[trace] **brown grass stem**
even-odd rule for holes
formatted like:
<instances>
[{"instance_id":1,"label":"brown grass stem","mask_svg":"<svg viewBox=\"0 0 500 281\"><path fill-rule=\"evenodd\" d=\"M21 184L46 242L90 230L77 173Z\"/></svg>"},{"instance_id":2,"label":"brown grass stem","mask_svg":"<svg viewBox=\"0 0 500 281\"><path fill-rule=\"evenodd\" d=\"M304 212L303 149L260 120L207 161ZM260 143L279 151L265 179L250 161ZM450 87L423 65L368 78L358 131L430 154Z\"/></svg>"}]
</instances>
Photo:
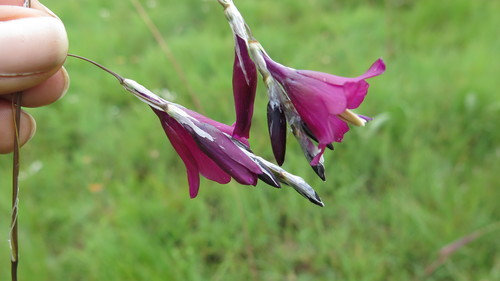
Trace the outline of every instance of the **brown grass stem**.
<instances>
[{"instance_id":1,"label":"brown grass stem","mask_svg":"<svg viewBox=\"0 0 500 281\"><path fill-rule=\"evenodd\" d=\"M172 65L175 71L184 85L193 104L197 112L203 113L203 111L200 100L197 97L194 91L189 83L184 71L162 35L158 28L151 19L141 3L137 0L130 0L130 1L143 21L144 21L152 35L160 47L162 51L166 56Z\"/></svg>"},{"instance_id":2,"label":"brown grass stem","mask_svg":"<svg viewBox=\"0 0 500 281\"><path fill-rule=\"evenodd\" d=\"M451 257L451 255L468 244L491 232L495 231L500 229L500 221L497 221L462 237L444 246L439 250L439 254L438 258L425 269L425 275L430 276Z\"/></svg>"},{"instance_id":3,"label":"brown grass stem","mask_svg":"<svg viewBox=\"0 0 500 281\"><path fill-rule=\"evenodd\" d=\"M20 127L21 107L22 93L18 92L12 98L12 108L14 124L14 141L12 177L12 203L11 226L10 236L9 238L11 250L11 281L17 281L17 271L19 259L18 250L19 250L18 231L18 213L19 191L19 177L20 155L20 150L19 152L20 145L19 141Z\"/></svg>"},{"instance_id":4,"label":"brown grass stem","mask_svg":"<svg viewBox=\"0 0 500 281\"><path fill-rule=\"evenodd\" d=\"M12 185L12 203L11 226L9 241L11 249L11 280L16 281L18 280L17 276L19 260L18 222L18 214L19 192L19 177L20 155L20 143L19 139L21 122L21 110L22 92L17 92L12 98L12 107L14 127L14 148L13 152ZM22 7L31 8L31 0L25 0Z\"/></svg>"}]
</instances>

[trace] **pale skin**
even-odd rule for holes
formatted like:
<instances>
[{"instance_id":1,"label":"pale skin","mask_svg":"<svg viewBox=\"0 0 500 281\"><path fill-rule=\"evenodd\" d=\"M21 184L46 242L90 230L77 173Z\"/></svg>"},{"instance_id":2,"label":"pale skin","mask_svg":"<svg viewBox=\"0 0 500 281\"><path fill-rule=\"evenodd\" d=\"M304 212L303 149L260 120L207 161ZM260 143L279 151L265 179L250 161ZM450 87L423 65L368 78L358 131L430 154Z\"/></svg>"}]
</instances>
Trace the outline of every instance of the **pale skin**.
<instances>
[{"instance_id":1,"label":"pale skin","mask_svg":"<svg viewBox=\"0 0 500 281\"><path fill-rule=\"evenodd\" d=\"M31 0L31 9L23 8L23 0L0 0L0 154L13 152L14 142L14 127L12 99L14 93L22 92L22 107L38 107L48 105L60 99L67 91L69 84L69 77L63 66L68 50L68 40L64 26L57 16L37 0ZM23 111L21 115L20 134L19 138L22 145L32 138L36 129L36 123L32 116Z\"/></svg>"}]
</instances>

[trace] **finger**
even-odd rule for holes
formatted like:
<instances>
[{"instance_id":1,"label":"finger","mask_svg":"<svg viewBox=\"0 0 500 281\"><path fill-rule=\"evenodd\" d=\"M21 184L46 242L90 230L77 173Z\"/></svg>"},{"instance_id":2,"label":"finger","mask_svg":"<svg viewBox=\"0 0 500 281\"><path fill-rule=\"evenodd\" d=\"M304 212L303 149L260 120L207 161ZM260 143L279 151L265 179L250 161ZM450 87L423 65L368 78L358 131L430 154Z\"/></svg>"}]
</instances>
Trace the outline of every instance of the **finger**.
<instances>
[{"instance_id":1,"label":"finger","mask_svg":"<svg viewBox=\"0 0 500 281\"><path fill-rule=\"evenodd\" d=\"M0 52L0 94L10 93L27 89L32 87L51 77L63 64L67 55L68 43L66 32L61 21L37 10L11 6L0 6Z\"/></svg>"},{"instance_id":2,"label":"finger","mask_svg":"<svg viewBox=\"0 0 500 281\"><path fill-rule=\"evenodd\" d=\"M69 77L67 72L63 66L61 69L48 79L40 84L32 88L26 90L22 92L23 94L21 105L25 107L38 107L47 105L52 103L58 100L63 97L66 93L68 89L69 85ZM7 94L5 95L0 95L0 99L11 101L14 94Z\"/></svg>"},{"instance_id":3,"label":"finger","mask_svg":"<svg viewBox=\"0 0 500 281\"><path fill-rule=\"evenodd\" d=\"M0 154L3 154L12 152L14 148L15 129L14 126L14 116L11 103L4 100L0 100ZM19 139L21 147L23 145L32 138L36 130L36 122L27 112L21 111L20 130Z\"/></svg>"},{"instance_id":4,"label":"finger","mask_svg":"<svg viewBox=\"0 0 500 281\"><path fill-rule=\"evenodd\" d=\"M22 105L26 107L37 107L47 105L52 103L58 100L65 95L69 87L69 76L65 68L63 67L47 80L40 84L23 92Z\"/></svg>"}]
</instances>

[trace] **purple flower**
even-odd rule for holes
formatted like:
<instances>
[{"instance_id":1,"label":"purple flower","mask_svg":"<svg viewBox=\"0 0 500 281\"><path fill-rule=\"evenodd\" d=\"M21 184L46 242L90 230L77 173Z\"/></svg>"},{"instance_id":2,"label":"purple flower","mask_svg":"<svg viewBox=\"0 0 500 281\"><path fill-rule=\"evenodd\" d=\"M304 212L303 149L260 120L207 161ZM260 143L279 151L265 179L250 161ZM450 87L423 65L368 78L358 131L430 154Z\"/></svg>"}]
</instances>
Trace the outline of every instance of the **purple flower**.
<instances>
[{"instance_id":1,"label":"purple flower","mask_svg":"<svg viewBox=\"0 0 500 281\"><path fill-rule=\"evenodd\" d=\"M363 75L353 78L347 78L319 72L306 70L296 70L282 65L272 60L264 53L266 65L273 78L281 85L304 123L304 128L309 132L310 137L318 141L320 152L311 160L311 165L317 165L326 147L333 142L341 142L345 133L350 129L347 123L363 126L370 118L352 113L349 109L354 109L360 106L366 95L369 85L365 79L380 75L385 71L385 65L382 59L377 60Z\"/></svg>"},{"instance_id":2,"label":"purple flower","mask_svg":"<svg viewBox=\"0 0 500 281\"><path fill-rule=\"evenodd\" d=\"M152 108L159 118L167 136L175 149L185 164L188 176L190 195L193 199L198 194L199 186L199 173L208 179L222 184L226 184L233 178L239 183L245 185L256 185L259 175L264 174L263 168L246 155L236 143L234 139L227 133L232 133L232 127L215 121L192 111L171 105L169 105L169 113ZM273 185L279 187L279 183L275 180Z\"/></svg>"}]
</instances>

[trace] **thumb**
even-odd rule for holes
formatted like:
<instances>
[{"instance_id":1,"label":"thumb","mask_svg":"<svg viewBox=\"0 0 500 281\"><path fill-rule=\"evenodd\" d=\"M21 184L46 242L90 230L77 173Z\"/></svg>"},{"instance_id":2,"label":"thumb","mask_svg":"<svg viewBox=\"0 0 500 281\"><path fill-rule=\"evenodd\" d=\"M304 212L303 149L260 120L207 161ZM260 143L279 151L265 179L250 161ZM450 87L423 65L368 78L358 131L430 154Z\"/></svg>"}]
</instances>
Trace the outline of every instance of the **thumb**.
<instances>
[{"instance_id":1,"label":"thumb","mask_svg":"<svg viewBox=\"0 0 500 281\"><path fill-rule=\"evenodd\" d=\"M0 94L11 93L27 89L39 84L50 77L61 67L65 60L68 49L68 40L64 26L60 20L45 12L33 9L29 9L13 6L0 5L0 51Z\"/></svg>"}]
</instances>

